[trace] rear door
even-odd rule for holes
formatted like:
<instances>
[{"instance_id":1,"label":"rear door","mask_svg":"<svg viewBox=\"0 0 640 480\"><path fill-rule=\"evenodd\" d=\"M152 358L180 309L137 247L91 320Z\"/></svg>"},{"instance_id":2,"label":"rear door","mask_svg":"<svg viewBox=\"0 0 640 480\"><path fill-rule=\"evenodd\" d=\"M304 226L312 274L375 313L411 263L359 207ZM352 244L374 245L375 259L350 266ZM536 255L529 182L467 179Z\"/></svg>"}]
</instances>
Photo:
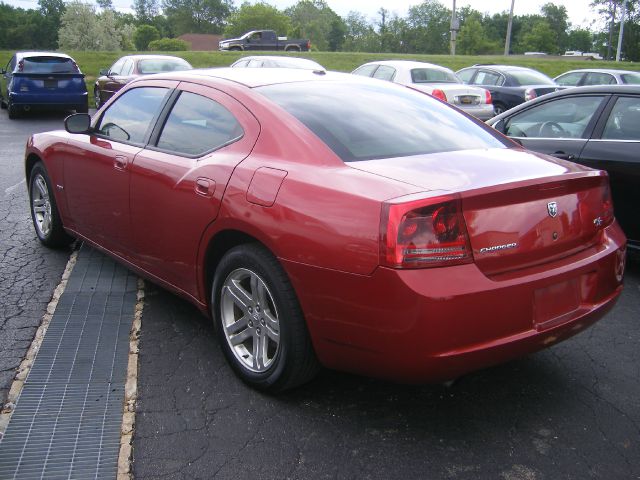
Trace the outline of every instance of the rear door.
<instances>
[{"instance_id":1,"label":"rear door","mask_svg":"<svg viewBox=\"0 0 640 480\"><path fill-rule=\"evenodd\" d=\"M638 214L640 199L640 96L621 96L612 99L603 114L594 132L593 138L588 141L577 161L590 167L606 170L609 174L616 217L627 235L636 245L640 246L640 222Z\"/></svg>"},{"instance_id":2,"label":"rear door","mask_svg":"<svg viewBox=\"0 0 640 480\"><path fill-rule=\"evenodd\" d=\"M8 101L9 96L8 95L8 87L14 67L15 69L16 62L16 56L14 55L8 63L5 68L5 73L1 75L0 82L0 96L5 102Z\"/></svg>"},{"instance_id":3,"label":"rear door","mask_svg":"<svg viewBox=\"0 0 640 480\"><path fill-rule=\"evenodd\" d=\"M259 124L250 112L233 98L213 88L183 82L162 115L147 147L137 155L132 166L131 195L131 220L138 262L145 270L196 296L196 261L201 237L207 226L215 220L228 182L235 167L251 152L259 133Z\"/></svg>"},{"instance_id":4,"label":"rear door","mask_svg":"<svg viewBox=\"0 0 640 480\"><path fill-rule=\"evenodd\" d=\"M546 102L540 102L505 119L504 126L501 130L507 135L518 140L528 149L547 154L563 159L572 160L578 160L610 95L601 94L599 95L582 95L568 96L552 99Z\"/></svg>"}]
</instances>

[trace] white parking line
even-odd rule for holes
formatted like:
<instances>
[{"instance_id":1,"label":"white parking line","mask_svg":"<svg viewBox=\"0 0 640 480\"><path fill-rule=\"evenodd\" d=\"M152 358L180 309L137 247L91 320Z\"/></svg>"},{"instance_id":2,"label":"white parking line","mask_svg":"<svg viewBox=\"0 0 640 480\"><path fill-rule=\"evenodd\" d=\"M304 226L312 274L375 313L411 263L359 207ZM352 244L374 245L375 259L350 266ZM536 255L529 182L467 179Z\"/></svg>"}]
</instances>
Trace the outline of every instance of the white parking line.
<instances>
[{"instance_id":1,"label":"white parking line","mask_svg":"<svg viewBox=\"0 0 640 480\"><path fill-rule=\"evenodd\" d=\"M12 186L5 189L5 196L10 194L11 193L16 189L26 182L26 180L24 179Z\"/></svg>"}]
</instances>

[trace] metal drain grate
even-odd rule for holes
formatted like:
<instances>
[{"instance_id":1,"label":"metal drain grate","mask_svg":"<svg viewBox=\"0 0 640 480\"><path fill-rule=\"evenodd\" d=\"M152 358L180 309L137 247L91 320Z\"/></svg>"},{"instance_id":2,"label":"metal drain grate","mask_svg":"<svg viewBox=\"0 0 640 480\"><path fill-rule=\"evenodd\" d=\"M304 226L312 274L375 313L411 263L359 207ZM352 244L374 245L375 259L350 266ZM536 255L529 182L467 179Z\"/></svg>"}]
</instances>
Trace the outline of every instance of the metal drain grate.
<instances>
[{"instance_id":1,"label":"metal drain grate","mask_svg":"<svg viewBox=\"0 0 640 480\"><path fill-rule=\"evenodd\" d=\"M136 277L127 270L101 254L87 247L83 247L65 290L59 302L39 351L17 403L9 425L0 444L0 479L81 479L116 478L130 331L136 300Z\"/></svg>"}]
</instances>

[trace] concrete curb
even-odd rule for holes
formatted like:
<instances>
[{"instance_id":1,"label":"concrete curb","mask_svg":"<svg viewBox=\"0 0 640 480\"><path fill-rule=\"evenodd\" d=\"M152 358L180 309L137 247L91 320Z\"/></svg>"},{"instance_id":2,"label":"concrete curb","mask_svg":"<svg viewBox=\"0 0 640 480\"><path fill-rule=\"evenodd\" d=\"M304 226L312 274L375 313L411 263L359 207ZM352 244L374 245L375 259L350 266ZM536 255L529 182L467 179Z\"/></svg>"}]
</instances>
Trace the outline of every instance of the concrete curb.
<instances>
[{"instance_id":1,"label":"concrete curb","mask_svg":"<svg viewBox=\"0 0 640 480\"><path fill-rule=\"evenodd\" d=\"M125 397L123 405L123 415L118 463L117 480L129 480L133 478L131 467L133 434L135 427L135 410L137 398L137 385L138 363L139 339L142 315L144 306L144 280L138 279L137 301L134 315L134 319L130 333L129 353L128 360L127 374L125 386Z\"/></svg>"}]
</instances>

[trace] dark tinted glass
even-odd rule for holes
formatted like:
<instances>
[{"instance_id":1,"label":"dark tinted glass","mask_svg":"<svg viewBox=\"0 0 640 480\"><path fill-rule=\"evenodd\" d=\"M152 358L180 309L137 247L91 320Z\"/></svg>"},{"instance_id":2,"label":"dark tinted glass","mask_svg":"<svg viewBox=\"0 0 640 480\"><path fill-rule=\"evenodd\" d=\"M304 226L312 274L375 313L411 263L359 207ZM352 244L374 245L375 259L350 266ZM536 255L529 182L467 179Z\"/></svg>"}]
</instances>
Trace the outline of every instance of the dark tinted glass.
<instances>
[{"instance_id":1,"label":"dark tinted glass","mask_svg":"<svg viewBox=\"0 0 640 480\"><path fill-rule=\"evenodd\" d=\"M26 73L78 73L78 70L73 61L67 58L41 56L39 57L28 57L23 59L23 67L22 71Z\"/></svg>"},{"instance_id":2,"label":"dark tinted glass","mask_svg":"<svg viewBox=\"0 0 640 480\"><path fill-rule=\"evenodd\" d=\"M482 127L453 109L424 94L396 85L369 81L349 83L343 82L312 82L284 84L261 87L257 90L281 106L304 124L329 146L344 162L471 149L499 148L505 146L491 131Z\"/></svg>"},{"instance_id":3,"label":"dark tinted glass","mask_svg":"<svg viewBox=\"0 0 640 480\"><path fill-rule=\"evenodd\" d=\"M164 126L157 144L158 148L192 156L201 155L219 148L241 138L244 132L242 128L233 115L223 106L211 99L188 92L182 92L171 112Z\"/></svg>"},{"instance_id":4,"label":"dark tinted glass","mask_svg":"<svg viewBox=\"0 0 640 480\"><path fill-rule=\"evenodd\" d=\"M184 60L179 58L174 59L148 59L140 60L138 64L138 69L141 74L151 74L165 72L180 71L189 70L192 68L190 64Z\"/></svg>"},{"instance_id":5,"label":"dark tinted glass","mask_svg":"<svg viewBox=\"0 0 640 480\"><path fill-rule=\"evenodd\" d=\"M640 74L622 74L621 76L623 83L628 84L640 85Z\"/></svg>"},{"instance_id":6,"label":"dark tinted glass","mask_svg":"<svg viewBox=\"0 0 640 480\"><path fill-rule=\"evenodd\" d=\"M116 100L103 115L97 127L97 132L114 140L139 144L143 144L151 127L151 122L158 113L169 90L165 88L153 87L143 87L129 90Z\"/></svg>"},{"instance_id":7,"label":"dark tinted glass","mask_svg":"<svg viewBox=\"0 0 640 480\"><path fill-rule=\"evenodd\" d=\"M461 83L454 73L450 71L437 69L419 68L417 69L412 69L411 71L412 83Z\"/></svg>"},{"instance_id":8,"label":"dark tinted glass","mask_svg":"<svg viewBox=\"0 0 640 480\"><path fill-rule=\"evenodd\" d=\"M521 86L530 85L555 85L552 79L541 73L533 70L510 70L509 73L516 84Z\"/></svg>"}]
</instances>

